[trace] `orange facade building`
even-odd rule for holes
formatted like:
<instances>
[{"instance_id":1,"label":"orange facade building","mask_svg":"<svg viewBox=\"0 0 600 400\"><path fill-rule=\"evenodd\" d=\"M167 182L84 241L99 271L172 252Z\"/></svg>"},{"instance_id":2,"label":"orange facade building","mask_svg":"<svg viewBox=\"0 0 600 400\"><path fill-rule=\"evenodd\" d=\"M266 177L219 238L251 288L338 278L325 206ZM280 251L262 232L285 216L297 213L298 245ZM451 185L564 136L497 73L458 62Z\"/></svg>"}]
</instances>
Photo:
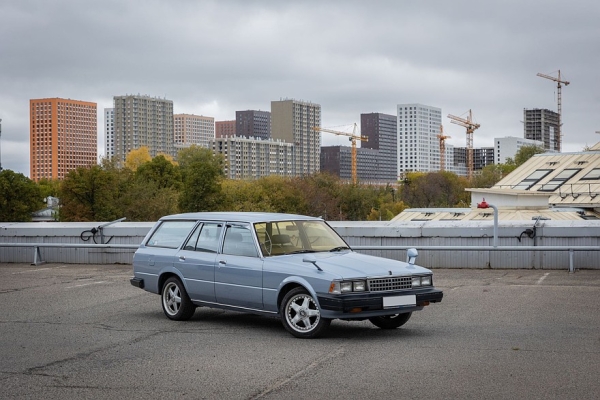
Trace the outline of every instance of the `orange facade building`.
<instances>
[{"instance_id":1,"label":"orange facade building","mask_svg":"<svg viewBox=\"0 0 600 400\"><path fill-rule=\"evenodd\" d=\"M97 163L97 103L58 98L30 99L30 179L37 181L43 178L54 179L63 179L68 172L79 167L86 167Z\"/></svg>"}]
</instances>

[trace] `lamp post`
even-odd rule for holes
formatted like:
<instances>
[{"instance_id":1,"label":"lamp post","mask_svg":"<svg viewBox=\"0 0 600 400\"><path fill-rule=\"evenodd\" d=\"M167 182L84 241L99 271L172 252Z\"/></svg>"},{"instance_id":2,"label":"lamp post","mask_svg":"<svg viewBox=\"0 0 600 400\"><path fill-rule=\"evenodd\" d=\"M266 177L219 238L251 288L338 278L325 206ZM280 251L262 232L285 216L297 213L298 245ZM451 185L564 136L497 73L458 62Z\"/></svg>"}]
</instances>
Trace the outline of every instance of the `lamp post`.
<instances>
[{"instance_id":1,"label":"lamp post","mask_svg":"<svg viewBox=\"0 0 600 400\"><path fill-rule=\"evenodd\" d=\"M493 237L494 235L493 243L493 247L497 247L498 237L498 210L496 206L488 203L485 200L485 198L483 198L482 202L477 204L477 208L483 209L492 208L494 211L494 224Z\"/></svg>"}]
</instances>

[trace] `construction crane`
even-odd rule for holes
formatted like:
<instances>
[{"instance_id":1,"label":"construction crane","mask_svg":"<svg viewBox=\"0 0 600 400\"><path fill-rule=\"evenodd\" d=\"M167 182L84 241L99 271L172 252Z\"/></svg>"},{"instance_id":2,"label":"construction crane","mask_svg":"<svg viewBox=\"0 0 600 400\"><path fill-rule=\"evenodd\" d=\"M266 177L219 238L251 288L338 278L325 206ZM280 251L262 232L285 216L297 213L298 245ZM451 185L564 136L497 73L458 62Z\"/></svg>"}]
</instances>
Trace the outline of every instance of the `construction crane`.
<instances>
[{"instance_id":1,"label":"construction crane","mask_svg":"<svg viewBox=\"0 0 600 400\"><path fill-rule=\"evenodd\" d=\"M450 138L452 137L444 135L443 129L443 125L440 125L440 132L437 136L439 140L440 156L440 171L444 171L445 169L445 140Z\"/></svg>"},{"instance_id":2,"label":"construction crane","mask_svg":"<svg viewBox=\"0 0 600 400\"><path fill-rule=\"evenodd\" d=\"M547 75L541 73L537 73L537 76L551 80L557 82L557 89L558 123L558 131L556 137L557 144L557 148L558 152L561 152L561 129L562 121L561 123L562 107L561 93L562 83L566 86L570 84L570 82L561 79L561 73L558 69L558 78Z\"/></svg>"},{"instance_id":3,"label":"construction crane","mask_svg":"<svg viewBox=\"0 0 600 400\"><path fill-rule=\"evenodd\" d=\"M469 181L472 177L473 173L473 132L480 127L480 124L474 123L472 121L472 112L473 111L469 110L469 114L466 119L456 116L448 114L448 118L450 118L452 123L465 127L466 129L467 155L467 171Z\"/></svg>"},{"instance_id":4,"label":"construction crane","mask_svg":"<svg viewBox=\"0 0 600 400\"><path fill-rule=\"evenodd\" d=\"M353 131L354 132L350 133L323 128L315 125L312 129L315 131L325 132L348 137L351 143L351 173L353 185L358 183L357 175L357 153L356 142L357 140L364 141L368 141L368 137L357 134L356 135L357 125L355 122L353 127Z\"/></svg>"}]
</instances>

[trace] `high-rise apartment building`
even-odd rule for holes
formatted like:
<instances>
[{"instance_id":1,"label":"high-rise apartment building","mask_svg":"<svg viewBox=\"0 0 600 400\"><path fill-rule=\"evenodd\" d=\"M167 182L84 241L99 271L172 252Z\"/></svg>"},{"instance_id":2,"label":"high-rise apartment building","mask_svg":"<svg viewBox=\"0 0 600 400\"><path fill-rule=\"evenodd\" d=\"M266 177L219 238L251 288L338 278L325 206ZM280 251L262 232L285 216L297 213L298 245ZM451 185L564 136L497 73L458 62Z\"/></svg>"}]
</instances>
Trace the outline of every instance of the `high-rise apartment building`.
<instances>
[{"instance_id":1,"label":"high-rise apartment building","mask_svg":"<svg viewBox=\"0 0 600 400\"><path fill-rule=\"evenodd\" d=\"M86 167L97 163L97 103L59 98L30 99L30 178L34 181L38 181L43 178L54 179L62 179L70 171L79 167Z\"/></svg>"},{"instance_id":2,"label":"high-rise apartment building","mask_svg":"<svg viewBox=\"0 0 600 400\"><path fill-rule=\"evenodd\" d=\"M215 137L215 122L213 117L200 116L191 114L176 114L173 116L174 126L174 141L176 146L186 147L194 144L203 147L208 148L212 145L212 141Z\"/></svg>"},{"instance_id":3,"label":"high-rise apartment building","mask_svg":"<svg viewBox=\"0 0 600 400\"><path fill-rule=\"evenodd\" d=\"M320 164L321 171L331 173L339 177L344 180L351 181L352 177L351 161L352 163L351 146L322 146L320 156ZM374 183L391 182L381 179L380 169L380 154L378 150L367 148L357 148L357 179L362 183Z\"/></svg>"},{"instance_id":4,"label":"high-rise apartment building","mask_svg":"<svg viewBox=\"0 0 600 400\"><path fill-rule=\"evenodd\" d=\"M137 95L114 96L114 119L115 129L114 134L115 140L114 155L119 163L123 162L130 151L147 145L152 158L162 153L175 157L173 118L173 102L169 100Z\"/></svg>"},{"instance_id":5,"label":"high-rise apartment building","mask_svg":"<svg viewBox=\"0 0 600 400\"><path fill-rule=\"evenodd\" d=\"M269 139L271 136L271 113L266 111L246 110L248 111L236 111L236 135L243 137L263 139Z\"/></svg>"},{"instance_id":6,"label":"high-rise apartment building","mask_svg":"<svg viewBox=\"0 0 600 400\"><path fill-rule=\"evenodd\" d=\"M556 112L546 109L524 109L524 137L531 140L542 141L546 150L560 152L560 142L558 125L559 123L559 116Z\"/></svg>"},{"instance_id":7,"label":"high-rise apartment building","mask_svg":"<svg viewBox=\"0 0 600 400\"><path fill-rule=\"evenodd\" d=\"M215 138L212 142L212 149L215 154L223 154L226 160L225 175L230 179L256 179L271 175L288 176L292 176L293 144L278 140L269 140L253 139L235 136L230 136L222 138Z\"/></svg>"},{"instance_id":8,"label":"high-rise apartment building","mask_svg":"<svg viewBox=\"0 0 600 400\"><path fill-rule=\"evenodd\" d=\"M380 113L368 113L366 114L361 114L361 135L367 137L367 141L361 141L361 148L366 149L373 149L378 151L376 173L368 180L380 182L396 182L398 178L398 135L397 133L398 121L396 116Z\"/></svg>"},{"instance_id":9,"label":"high-rise apartment building","mask_svg":"<svg viewBox=\"0 0 600 400\"><path fill-rule=\"evenodd\" d=\"M226 121L215 121L215 138L222 138L236 135L236 120L230 120Z\"/></svg>"},{"instance_id":10,"label":"high-rise apartment building","mask_svg":"<svg viewBox=\"0 0 600 400\"><path fill-rule=\"evenodd\" d=\"M114 155L114 108L104 108L104 122L105 144L105 158L111 159Z\"/></svg>"},{"instance_id":11,"label":"high-rise apartment building","mask_svg":"<svg viewBox=\"0 0 600 400\"><path fill-rule=\"evenodd\" d=\"M312 128L321 126L321 106L317 104L289 99L276 101L271 101L271 137L274 139L279 139L294 145L294 150L292 170L295 176L309 175L320 170L320 151L321 139L320 132Z\"/></svg>"},{"instance_id":12,"label":"high-rise apartment building","mask_svg":"<svg viewBox=\"0 0 600 400\"><path fill-rule=\"evenodd\" d=\"M361 147L357 149L357 178L364 183L391 183L397 181L397 116L378 113L369 113L361 115L361 135L367 138L367 141L361 141ZM338 176L342 179L352 180L352 159L350 146L323 146L321 150L321 171L326 171Z\"/></svg>"},{"instance_id":13,"label":"high-rise apartment building","mask_svg":"<svg viewBox=\"0 0 600 400\"><path fill-rule=\"evenodd\" d=\"M440 168L440 160L439 141L437 137L440 131L441 119L441 109L435 107L419 104L399 104L397 107L398 129L398 177L409 171L429 172L438 171Z\"/></svg>"},{"instance_id":14,"label":"high-rise apartment building","mask_svg":"<svg viewBox=\"0 0 600 400\"><path fill-rule=\"evenodd\" d=\"M494 138L495 150L495 164L505 164L508 157L514 160L516 153L524 146L533 146L544 147L544 143L541 141L527 139L516 137L506 137L502 138Z\"/></svg>"}]
</instances>

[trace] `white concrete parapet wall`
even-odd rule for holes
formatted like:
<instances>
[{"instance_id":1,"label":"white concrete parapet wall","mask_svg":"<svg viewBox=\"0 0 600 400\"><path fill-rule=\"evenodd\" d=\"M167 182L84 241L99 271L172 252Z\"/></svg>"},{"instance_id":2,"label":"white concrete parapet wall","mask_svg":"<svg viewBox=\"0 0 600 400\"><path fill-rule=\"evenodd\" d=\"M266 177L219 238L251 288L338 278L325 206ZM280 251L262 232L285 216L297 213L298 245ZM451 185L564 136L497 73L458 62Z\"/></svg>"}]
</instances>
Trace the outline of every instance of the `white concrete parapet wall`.
<instances>
[{"instance_id":1,"label":"white concrete parapet wall","mask_svg":"<svg viewBox=\"0 0 600 400\"><path fill-rule=\"evenodd\" d=\"M466 246L493 246L493 221L469 221L461 222L453 221L379 221L373 222L327 221L352 246L411 246L417 248L425 246L453 246L452 250L420 250L417 263L428 268L525 268L569 270L569 251L506 251L460 251ZM600 221L543 220L537 223L536 235L533 239L523 233L520 243L517 238L527 229L532 229L535 221L500 221L498 229L498 247L538 246L595 246L600 248ZM81 234L99 226L104 222L51 223L0 223L0 243L37 243L94 244L93 239L82 241ZM40 248L42 259L47 262L107 264L118 263L132 263L133 249L98 248L45 248ZM111 238L109 244L139 245L152 226L154 222L120 222L104 227L105 243ZM32 247L0 247L0 262L33 262L34 255ZM600 251L574 251L573 258L576 268L600 269ZM400 260L406 259L406 250L361 250L361 252ZM100 236L97 232L96 241L100 244Z\"/></svg>"}]
</instances>

